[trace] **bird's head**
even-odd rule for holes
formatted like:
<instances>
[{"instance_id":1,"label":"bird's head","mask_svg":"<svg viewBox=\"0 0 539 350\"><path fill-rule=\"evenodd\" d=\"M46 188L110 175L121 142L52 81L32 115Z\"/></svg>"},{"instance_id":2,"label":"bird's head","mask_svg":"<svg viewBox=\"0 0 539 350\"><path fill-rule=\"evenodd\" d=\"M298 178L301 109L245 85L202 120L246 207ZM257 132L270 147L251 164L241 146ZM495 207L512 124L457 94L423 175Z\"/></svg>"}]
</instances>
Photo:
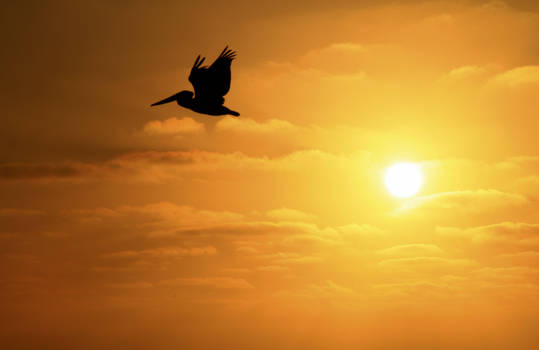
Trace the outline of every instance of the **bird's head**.
<instances>
[{"instance_id":1,"label":"bird's head","mask_svg":"<svg viewBox=\"0 0 539 350\"><path fill-rule=\"evenodd\" d=\"M151 106L154 106L163 104L175 101L180 105L185 107L189 107L190 106L193 99L193 92L184 90L178 93L167 98L152 104Z\"/></svg>"},{"instance_id":2,"label":"bird's head","mask_svg":"<svg viewBox=\"0 0 539 350\"><path fill-rule=\"evenodd\" d=\"M184 91L179 92L176 96L177 103L181 106L185 107L189 107L192 103L193 99L193 92L184 90Z\"/></svg>"}]
</instances>

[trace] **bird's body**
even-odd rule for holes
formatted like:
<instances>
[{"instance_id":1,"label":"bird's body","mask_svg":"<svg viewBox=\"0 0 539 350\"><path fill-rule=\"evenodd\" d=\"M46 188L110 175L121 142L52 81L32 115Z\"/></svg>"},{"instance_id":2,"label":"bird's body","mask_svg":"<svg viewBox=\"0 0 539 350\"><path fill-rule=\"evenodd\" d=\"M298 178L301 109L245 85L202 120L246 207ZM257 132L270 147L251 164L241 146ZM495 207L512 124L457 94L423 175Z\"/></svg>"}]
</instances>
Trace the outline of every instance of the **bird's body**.
<instances>
[{"instance_id":1,"label":"bird's body","mask_svg":"<svg viewBox=\"0 0 539 350\"><path fill-rule=\"evenodd\" d=\"M225 48L211 66L201 66L206 58L197 57L189 75L189 80L194 88L195 92L187 91L183 91L150 105L153 106L175 101L181 106L192 110L198 113L217 116L222 115L228 115L239 116L239 113L231 110L223 105L224 101L224 97L228 92L230 88L231 78L231 72L230 68L232 60L235 58L235 52L225 47Z\"/></svg>"}]
</instances>

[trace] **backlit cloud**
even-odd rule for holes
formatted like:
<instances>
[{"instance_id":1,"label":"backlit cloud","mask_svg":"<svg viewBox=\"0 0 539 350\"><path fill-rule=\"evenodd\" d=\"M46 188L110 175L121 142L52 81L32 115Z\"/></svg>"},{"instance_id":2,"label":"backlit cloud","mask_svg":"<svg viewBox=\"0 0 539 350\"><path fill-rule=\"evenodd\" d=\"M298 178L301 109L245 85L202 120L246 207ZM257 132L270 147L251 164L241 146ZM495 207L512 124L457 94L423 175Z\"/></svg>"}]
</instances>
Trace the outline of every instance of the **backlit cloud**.
<instances>
[{"instance_id":1,"label":"backlit cloud","mask_svg":"<svg viewBox=\"0 0 539 350\"><path fill-rule=\"evenodd\" d=\"M156 120L148 122L144 127L144 132L149 134L166 135L177 135L193 133L201 133L204 129L204 125L190 118L183 118L179 119L174 117L164 120L165 121Z\"/></svg>"},{"instance_id":2,"label":"backlit cloud","mask_svg":"<svg viewBox=\"0 0 539 350\"><path fill-rule=\"evenodd\" d=\"M431 211L450 210L454 212L459 212L478 213L495 210L508 207L521 206L529 202L522 194L507 193L496 190L480 190L472 191L468 190L466 191L458 191L441 193L413 198L406 201L398 211L401 212L416 210L427 210Z\"/></svg>"}]
</instances>

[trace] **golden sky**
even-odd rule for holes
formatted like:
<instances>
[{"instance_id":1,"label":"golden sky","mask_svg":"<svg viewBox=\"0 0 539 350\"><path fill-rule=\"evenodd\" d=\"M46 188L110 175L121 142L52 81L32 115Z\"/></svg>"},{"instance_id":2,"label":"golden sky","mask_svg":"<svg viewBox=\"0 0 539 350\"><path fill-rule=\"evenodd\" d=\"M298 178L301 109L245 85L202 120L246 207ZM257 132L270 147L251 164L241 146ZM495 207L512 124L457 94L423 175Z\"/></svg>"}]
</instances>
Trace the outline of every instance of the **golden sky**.
<instances>
[{"instance_id":1,"label":"golden sky","mask_svg":"<svg viewBox=\"0 0 539 350\"><path fill-rule=\"evenodd\" d=\"M276 0L211 2L27 1L2 4L0 27L2 42L2 126L0 133L0 337L4 349L209 349L336 349L417 350L538 349L539 312L539 1L293 1ZM149 104L183 89L192 89L186 77L198 53L211 63L226 44L239 53L232 65L232 86L225 105L242 113L240 118L201 116L174 104L151 108ZM384 172L391 164L414 161L423 171L424 184L417 195L405 199L393 198L384 185Z\"/></svg>"}]
</instances>

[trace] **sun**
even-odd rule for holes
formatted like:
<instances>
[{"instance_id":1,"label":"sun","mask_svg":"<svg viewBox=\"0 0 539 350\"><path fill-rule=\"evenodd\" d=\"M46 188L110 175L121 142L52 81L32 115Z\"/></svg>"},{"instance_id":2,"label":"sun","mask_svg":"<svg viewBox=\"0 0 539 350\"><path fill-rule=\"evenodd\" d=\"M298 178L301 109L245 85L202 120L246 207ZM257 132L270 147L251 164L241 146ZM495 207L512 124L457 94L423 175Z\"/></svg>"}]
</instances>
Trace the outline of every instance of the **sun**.
<instances>
[{"instance_id":1,"label":"sun","mask_svg":"<svg viewBox=\"0 0 539 350\"><path fill-rule=\"evenodd\" d=\"M385 183L387 188L392 195L396 197L403 198L410 197L416 194L419 190L423 181L421 170L417 164L405 162L407 163L398 163L391 166L386 170L385 177Z\"/></svg>"}]
</instances>

